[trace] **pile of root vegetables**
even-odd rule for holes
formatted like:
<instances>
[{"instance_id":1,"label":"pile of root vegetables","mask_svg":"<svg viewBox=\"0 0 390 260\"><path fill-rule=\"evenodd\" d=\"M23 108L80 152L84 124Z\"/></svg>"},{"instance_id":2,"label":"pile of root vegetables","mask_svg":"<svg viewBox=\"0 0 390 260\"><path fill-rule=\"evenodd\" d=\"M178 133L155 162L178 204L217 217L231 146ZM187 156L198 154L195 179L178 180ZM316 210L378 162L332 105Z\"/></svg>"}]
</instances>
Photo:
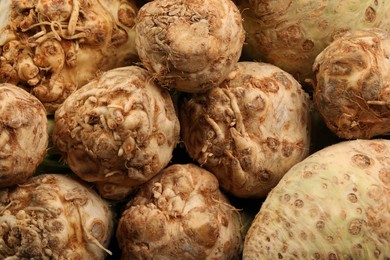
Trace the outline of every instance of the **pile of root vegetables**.
<instances>
[{"instance_id":1,"label":"pile of root vegetables","mask_svg":"<svg viewBox=\"0 0 390 260\"><path fill-rule=\"evenodd\" d=\"M166 0L144 1L122 0L0 0L0 259L390 259L390 82L390 3L383 0L346 1L218 0Z\"/></svg>"}]
</instances>

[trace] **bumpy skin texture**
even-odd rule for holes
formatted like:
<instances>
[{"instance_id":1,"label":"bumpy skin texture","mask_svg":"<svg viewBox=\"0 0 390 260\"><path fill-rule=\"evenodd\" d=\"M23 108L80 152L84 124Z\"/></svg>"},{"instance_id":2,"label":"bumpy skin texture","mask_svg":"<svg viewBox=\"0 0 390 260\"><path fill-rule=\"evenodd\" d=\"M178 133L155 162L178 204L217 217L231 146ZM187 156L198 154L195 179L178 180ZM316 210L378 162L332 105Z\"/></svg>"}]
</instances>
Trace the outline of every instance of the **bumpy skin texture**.
<instances>
[{"instance_id":1,"label":"bumpy skin texture","mask_svg":"<svg viewBox=\"0 0 390 260\"><path fill-rule=\"evenodd\" d=\"M319 111L330 130L340 137L349 139L356 138L369 138L390 133L390 34L378 29L353 31L333 42L316 58L313 69L316 74L316 81L314 85L314 100Z\"/></svg>"},{"instance_id":2,"label":"bumpy skin texture","mask_svg":"<svg viewBox=\"0 0 390 260\"><path fill-rule=\"evenodd\" d=\"M243 260L256 259L390 259L390 253L390 140L379 139L375 140L354 140L341 142L318 151L293 167L270 193L252 223L245 240L243 256Z\"/></svg>"},{"instance_id":3,"label":"bumpy skin texture","mask_svg":"<svg viewBox=\"0 0 390 260\"><path fill-rule=\"evenodd\" d=\"M241 228L240 215L221 192L217 180L213 174L193 164L173 164L140 188L135 197L130 200L118 223L117 232L117 239L122 252L122 259L239 259L242 249L243 237Z\"/></svg>"},{"instance_id":4,"label":"bumpy skin texture","mask_svg":"<svg viewBox=\"0 0 390 260\"><path fill-rule=\"evenodd\" d=\"M154 83L149 73L144 69L134 66L112 69L71 94L57 110L55 114L55 124L52 137L53 143L61 152L65 161L73 171L83 179L96 184L101 195L106 198L117 200L122 199L131 193L139 185L150 179L169 163L174 148L179 141L180 125L169 92Z\"/></svg>"},{"instance_id":5,"label":"bumpy skin texture","mask_svg":"<svg viewBox=\"0 0 390 260\"><path fill-rule=\"evenodd\" d=\"M19 259L23 260L32 259L80 259L103 260L109 251L107 249L113 234L113 215L107 203L92 190L85 187L80 182L65 175L53 174L43 174L32 178L22 186L0 190L0 259Z\"/></svg>"},{"instance_id":6,"label":"bumpy skin texture","mask_svg":"<svg viewBox=\"0 0 390 260\"><path fill-rule=\"evenodd\" d=\"M271 63L292 74L302 84L306 78L313 79L314 75L311 69L315 58L328 44L344 32L359 29L377 27L389 29L390 15L390 2L386 0L324 0L320 1L304 0L238 0L247 36L243 51L245 58L259 60Z\"/></svg>"},{"instance_id":7,"label":"bumpy skin texture","mask_svg":"<svg viewBox=\"0 0 390 260\"><path fill-rule=\"evenodd\" d=\"M0 4L0 82L9 82L29 90L43 103L50 114L74 91L96 76L96 73L116 67L128 65L133 61L138 60L134 40L134 25L136 14L139 11L132 0L2 0Z\"/></svg>"},{"instance_id":8,"label":"bumpy skin texture","mask_svg":"<svg viewBox=\"0 0 390 260\"><path fill-rule=\"evenodd\" d=\"M48 133L48 123L45 109L40 101L34 96L22 89L12 84L6 83L0 83L0 188L22 183L32 176L40 163L42 162L46 154L49 136Z\"/></svg>"},{"instance_id":9,"label":"bumpy skin texture","mask_svg":"<svg viewBox=\"0 0 390 260\"><path fill-rule=\"evenodd\" d=\"M239 62L227 80L219 86L205 93L199 93L191 96L183 102L180 112L180 118L183 142L190 156L218 177L221 187L238 197L263 197L274 187L286 171L292 166L306 157L309 151L310 133L309 97L302 89L300 84L289 74L270 64L251 62Z\"/></svg>"},{"instance_id":10,"label":"bumpy skin texture","mask_svg":"<svg viewBox=\"0 0 390 260\"><path fill-rule=\"evenodd\" d=\"M141 7L137 17L136 28L136 47L141 61L147 69L153 72L155 76L164 86L186 92L203 92L221 82L233 68L240 57L244 40L244 32L241 15L235 4L230 0L161 0L149 2Z\"/></svg>"}]
</instances>

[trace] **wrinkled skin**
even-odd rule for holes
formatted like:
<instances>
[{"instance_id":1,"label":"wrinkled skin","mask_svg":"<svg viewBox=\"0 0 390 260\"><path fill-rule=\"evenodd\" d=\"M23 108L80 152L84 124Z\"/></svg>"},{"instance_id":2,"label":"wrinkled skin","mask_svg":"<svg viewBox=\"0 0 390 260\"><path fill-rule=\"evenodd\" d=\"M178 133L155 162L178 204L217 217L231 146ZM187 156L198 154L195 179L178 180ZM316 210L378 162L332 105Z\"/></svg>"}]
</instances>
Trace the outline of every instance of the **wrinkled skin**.
<instances>
[{"instance_id":1,"label":"wrinkled skin","mask_svg":"<svg viewBox=\"0 0 390 260\"><path fill-rule=\"evenodd\" d=\"M151 76L146 70L135 66L130 66L110 70L71 94L57 110L55 114L55 124L52 137L54 146L61 152L65 161L76 175L87 181L95 183L99 192L103 197L115 200L121 200L131 193L139 186L151 178L169 163L174 148L179 140L180 125L168 90L154 84Z\"/></svg>"},{"instance_id":2,"label":"wrinkled skin","mask_svg":"<svg viewBox=\"0 0 390 260\"><path fill-rule=\"evenodd\" d=\"M318 55L313 66L316 77L314 85L314 100L319 111L330 130L341 138L348 139L362 138L366 139L381 135L390 134L390 35L384 31L377 29L355 31L347 34L333 42L322 52Z\"/></svg>"},{"instance_id":3,"label":"wrinkled skin","mask_svg":"<svg viewBox=\"0 0 390 260\"><path fill-rule=\"evenodd\" d=\"M38 259L42 260L57 259L70 259L103 260L109 252L107 249L113 233L113 216L110 208L107 203L92 190L83 186L80 182L65 175L55 174L43 174L32 178L23 185L12 188L0 190L0 259Z\"/></svg>"},{"instance_id":4,"label":"wrinkled skin","mask_svg":"<svg viewBox=\"0 0 390 260\"><path fill-rule=\"evenodd\" d=\"M132 0L2 0L0 4L1 13L0 18L0 82L7 82L15 84L26 89L35 95L44 105L48 112L52 114L61 103L74 91L95 77L97 73L116 67L127 65L138 60L135 48L134 37L134 20L138 10Z\"/></svg>"},{"instance_id":5,"label":"wrinkled skin","mask_svg":"<svg viewBox=\"0 0 390 260\"><path fill-rule=\"evenodd\" d=\"M0 83L0 188L11 186L17 184L21 184L33 175L38 166L43 160L46 154L49 136L48 133L48 123L45 109L40 101L34 96L22 89L12 84L6 83Z\"/></svg>"},{"instance_id":6,"label":"wrinkled skin","mask_svg":"<svg viewBox=\"0 0 390 260\"><path fill-rule=\"evenodd\" d=\"M220 83L234 67L240 57L244 40L244 32L241 15L235 4L230 0L161 0L149 2L141 7L137 17L136 28L136 47L140 58L145 67L153 73L155 77L166 87L186 92L203 92Z\"/></svg>"},{"instance_id":7,"label":"wrinkled skin","mask_svg":"<svg viewBox=\"0 0 390 260\"><path fill-rule=\"evenodd\" d=\"M151 180L141 187L135 196L130 200L120 218L117 229L117 240L122 252L122 259L191 259L195 260L202 259L239 259L242 248L243 237L241 228L240 215L221 192L217 180L213 174L193 164L174 164L165 169Z\"/></svg>"},{"instance_id":8,"label":"wrinkled skin","mask_svg":"<svg viewBox=\"0 0 390 260\"><path fill-rule=\"evenodd\" d=\"M271 63L292 74L302 85L306 79L313 79L314 75L311 69L315 58L329 43L347 31L366 28L377 27L389 30L390 20L390 2L386 0L323 0L319 1L305 0L238 0L238 5L243 17L244 25L246 32L246 40L243 51L246 60L259 60Z\"/></svg>"},{"instance_id":9,"label":"wrinkled skin","mask_svg":"<svg viewBox=\"0 0 390 260\"><path fill-rule=\"evenodd\" d=\"M378 139L374 140L353 140L341 142L318 151L293 167L285 175L277 186L271 191L251 225L245 239L243 255L243 260L273 259L390 259L390 253L390 140Z\"/></svg>"},{"instance_id":10,"label":"wrinkled skin","mask_svg":"<svg viewBox=\"0 0 390 260\"><path fill-rule=\"evenodd\" d=\"M300 84L289 74L270 64L251 62L239 62L236 68L227 80L218 87L203 93L195 94L184 100L180 113L181 130L183 142L190 156L218 177L221 186L227 191L238 197L250 197L257 198L264 197L275 186L286 171L292 166L306 157L309 151L310 135L309 97L302 89Z\"/></svg>"}]
</instances>

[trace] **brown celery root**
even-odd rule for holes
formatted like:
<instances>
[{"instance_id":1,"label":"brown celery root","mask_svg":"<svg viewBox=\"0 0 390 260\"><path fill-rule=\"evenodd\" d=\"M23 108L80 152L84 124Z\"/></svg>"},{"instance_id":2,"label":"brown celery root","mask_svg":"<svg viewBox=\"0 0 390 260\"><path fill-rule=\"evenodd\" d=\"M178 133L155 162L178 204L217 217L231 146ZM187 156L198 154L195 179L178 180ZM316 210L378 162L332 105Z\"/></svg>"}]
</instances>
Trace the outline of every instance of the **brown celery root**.
<instances>
[{"instance_id":1,"label":"brown celery root","mask_svg":"<svg viewBox=\"0 0 390 260\"><path fill-rule=\"evenodd\" d=\"M86 181L95 183L100 194L106 198L118 200L122 199L131 193L141 184L147 181L168 164L171 159L173 150L179 140L180 126L173 103L168 91L154 83L150 74L144 68L133 66L111 69L71 94L58 109L55 114L55 124L53 132L53 143L61 152L65 161L74 172Z\"/></svg>"},{"instance_id":2,"label":"brown celery root","mask_svg":"<svg viewBox=\"0 0 390 260\"><path fill-rule=\"evenodd\" d=\"M145 67L152 72L154 76L164 86L186 92L203 92L215 86L226 78L227 74L233 69L240 57L245 34L240 13L236 5L230 0L158 0L147 3L141 7L137 16L135 41L139 57Z\"/></svg>"},{"instance_id":3,"label":"brown celery root","mask_svg":"<svg viewBox=\"0 0 390 260\"><path fill-rule=\"evenodd\" d=\"M313 66L313 70L316 76L314 87L314 100L318 110L329 129L340 138L349 139L367 139L381 135L390 134L390 34L380 29L367 29L347 33L333 42L318 55Z\"/></svg>"},{"instance_id":4,"label":"brown celery root","mask_svg":"<svg viewBox=\"0 0 390 260\"><path fill-rule=\"evenodd\" d=\"M136 194L128 203L120 218L116 234L119 245L122 251L122 259L191 259L195 260L202 259L238 259L241 254L243 239L243 232L239 214L237 209L233 207L219 188L218 181L212 173L193 164L173 164L142 186Z\"/></svg>"},{"instance_id":5,"label":"brown celery root","mask_svg":"<svg viewBox=\"0 0 390 260\"><path fill-rule=\"evenodd\" d=\"M43 103L48 112L52 114L58 106L74 91L95 77L97 73L116 67L128 65L134 61L138 61L134 40L134 20L138 10L133 0L63 0L59 1L49 0L0 0L0 82L9 82L29 90Z\"/></svg>"},{"instance_id":6,"label":"brown celery root","mask_svg":"<svg viewBox=\"0 0 390 260\"><path fill-rule=\"evenodd\" d=\"M44 260L55 259L78 259L103 260L110 252L107 248L112 238L114 225L112 212L107 202L102 199L96 192L84 186L80 181L65 175L57 174L41 174L30 179L22 185L0 190L0 259L40 259Z\"/></svg>"},{"instance_id":7,"label":"brown celery root","mask_svg":"<svg viewBox=\"0 0 390 260\"><path fill-rule=\"evenodd\" d=\"M49 138L48 131L48 122L45 109L41 102L34 96L13 84L7 83L0 83L0 188L11 186L17 184L21 184L34 175L35 171L44 158L47 152Z\"/></svg>"},{"instance_id":8,"label":"brown celery root","mask_svg":"<svg viewBox=\"0 0 390 260\"><path fill-rule=\"evenodd\" d=\"M221 186L227 191L238 197L264 197L274 187L289 168L307 156L309 152L310 136L310 128L309 97L302 89L300 84L289 74L270 64L253 62L239 62L227 80L218 87L212 89L205 93L194 94L185 99L180 110L181 131L183 142L190 156L218 177Z\"/></svg>"}]
</instances>

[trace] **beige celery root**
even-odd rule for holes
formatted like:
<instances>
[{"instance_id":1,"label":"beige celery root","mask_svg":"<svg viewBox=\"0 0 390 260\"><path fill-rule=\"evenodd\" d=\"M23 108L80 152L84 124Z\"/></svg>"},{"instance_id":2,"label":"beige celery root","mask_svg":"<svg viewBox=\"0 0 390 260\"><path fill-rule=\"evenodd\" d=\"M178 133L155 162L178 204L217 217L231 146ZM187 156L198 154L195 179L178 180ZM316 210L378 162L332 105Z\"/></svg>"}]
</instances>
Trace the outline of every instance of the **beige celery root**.
<instances>
[{"instance_id":1,"label":"beige celery root","mask_svg":"<svg viewBox=\"0 0 390 260\"><path fill-rule=\"evenodd\" d=\"M168 164L171 159L173 150L179 140L180 125L170 96L168 91L153 83L151 75L144 69L134 66L111 69L71 94L57 110L55 114L55 124L53 132L53 143L61 152L65 161L76 175L87 181L95 183L99 192L103 197L116 200L122 199L131 193L141 184L147 181Z\"/></svg>"},{"instance_id":2,"label":"beige celery root","mask_svg":"<svg viewBox=\"0 0 390 260\"><path fill-rule=\"evenodd\" d=\"M39 165L45 157L48 145L48 123L45 109L41 102L34 96L22 89L12 84L6 83L0 83L0 178L0 188L6 187L22 183L32 176Z\"/></svg>"},{"instance_id":3,"label":"beige celery root","mask_svg":"<svg viewBox=\"0 0 390 260\"><path fill-rule=\"evenodd\" d=\"M362 138L366 139L381 135L385 135L390 133L390 50L390 34L380 29L366 29L348 33L333 42L317 56L313 68L316 75L316 80L314 86L314 100L319 111L330 130L341 138L349 139Z\"/></svg>"},{"instance_id":4,"label":"beige celery root","mask_svg":"<svg viewBox=\"0 0 390 260\"><path fill-rule=\"evenodd\" d=\"M271 63L291 74L301 83L308 79L314 79L314 74L311 69L315 58L329 43L347 31L376 27L389 30L390 20L390 1L386 0L323 0L319 1L305 0L238 0L238 4L243 17L243 23L246 33L246 42L243 49L243 56L248 60L258 60Z\"/></svg>"},{"instance_id":5,"label":"beige celery root","mask_svg":"<svg viewBox=\"0 0 390 260\"><path fill-rule=\"evenodd\" d=\"M213 259L239 259L242 248L243 236L241 228L240 216L236 209L230 203L220 190L217 179L208 171L193 164L172 164L140 188L133 198L129 202L125 210L120 217L117 229L117 240L122 251L122 259Z\"/></svg>"},{"instance_id":6,"label":"beige celery root","mask_svg":"<svg viewBox=\"0 0 390 260\"><path fill-rule=\"evenodd\" d=\"M245 239L243 255L243 260L272 259L390 259L390 237L389 233L390 217L390 140L375 139L373 140L356 140L344 141L325 148L313 154L290 169L275 188L271 192L263 203L250 228Z\"/></svg>"},{"instance_id":7,"label":"beige celery root","mask_svg":"<svg viewBox=\"0 0 390 260\"><path fill-rule=\"evenodd\" d=\"M133 61L138 60L134 40L134 20L138 10L133 0L72 0L55 1L51 0L33 0L29 1L17 0L2 0L0 4L0 82L9 82L29 90L43 103L49 113L53 113L69 94L95 77L97 73L116 67L127 65Z\"/></svg>"},{"instance_id":8,"label":"beige celery root","mask_svg":"<svg viewBox=\"0 0 390 260\"><path fill-rule=\"evenodd\" d=\"M233 68L240 56L244 39L244 32L240 12L234 3L230 0L160 0L147 3L141 7L137 17L136 28L136 47L140 58L145 67L154 73L154 77L158 79L164 86L186 92L203 92L213 87L222 81Z\"/></svg>"},{"instance_id":9,"label":"beige celery root","mask_svg":"<svg viewBox=\"0 0 390 260\"><path fill-rule=\"evenodd\" d=\"M106 202L92 190L83 186L80 182L65 175L55 174L44 174L33 177L23 184L13 188L3 189L0 192L0 259L84 259L103 260L107 254L111 252L106 249L113 235L113 216L110 208Z\"/></svg>"},{"instance_id":10,"label":"beige celery root","mask_svg":"<svg viewBox=\"0 0 390 260\"><path fill-rule=\"evenodd\" d=\"M239 62L227 80L218 87L212 89L205 93L195 94L184 100L180 112L181 129L183 142L190 156L218 177L221 186L227 191L238 197L264 197L274 187L289 168L306 157L309 152L310 134L309 97L302 89L300 84L289 74L270 64L251 62Z\"/></svg>"}]
</instances>

